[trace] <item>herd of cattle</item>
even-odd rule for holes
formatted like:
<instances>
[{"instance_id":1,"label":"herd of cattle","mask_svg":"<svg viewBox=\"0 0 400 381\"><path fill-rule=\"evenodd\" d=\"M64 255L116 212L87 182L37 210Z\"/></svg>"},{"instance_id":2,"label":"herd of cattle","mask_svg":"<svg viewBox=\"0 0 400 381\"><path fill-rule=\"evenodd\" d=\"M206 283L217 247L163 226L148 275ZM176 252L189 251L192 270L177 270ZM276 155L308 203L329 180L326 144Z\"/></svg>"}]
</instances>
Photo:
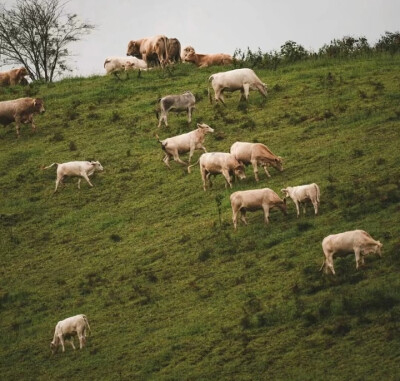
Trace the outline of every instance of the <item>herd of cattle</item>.
<instances>
[{"instance_id":1,"label":"herd of cattle","mask_svg":"<svg viewBox=\"0 0 400 381\"><path fill-rule=\"evenodd\" d=\"M259 182L258 166L261 166L269 178L268 167L272 167L279 171L283 171L282 158L276 155L265 145L260 143L238 142L233 143L229 152L207 152L204 143L207 133L213 133L214 129L204 123L198 123L195 130L159 141L164 154L163 162L169 169L171 159L186 167L189 173L194 165L199 164L204 191L212 185L211 176L222 174L225 179L225 187L232 187L232 179L236 177L240 179L245 178L245 165L252 165L255 178ZM201 68L213 65L227 65L233 62L232 56L225 54L197 54L191 45L182 50L179 40L160 35L128 42L127 57L108 57L103 64L107 74L118 75L121 71L138 70L147 70L157 64L163 67L179 61L190 62ZM316 183L305 185L289 186L281 190L283 198L269 188L256 189L233 192L230 197L232 212L233 228L237 229L239 213L241 221L246 224L246 211L263 210L265 223L269 223L269 212L271 208L278 208L282 213L287 214L286 198L290 198L295 203L298 218L300 214L300 204L305 214L305 204L311 202L317 215L320 202L320 189ZM354 230L325 237L322 242L324 260L320 270L334 274L333 257L355 253L356 268L364 264L364 256L373 253L381 256L382 245L363 230ZM257 76L252 69L242 68L213 74L208 79L214 91L214 101L224 103L223 91L239 91L247 101L250 90L258 90L263 97L267 97L267 86ZM17 137L20 137L20 123L31 123L32 131L36 130L33 118L33 114L45 112L43 99L38 98L22 98L0 102L0 123L6 125L15 122ZM86 315L78 315L66 319L57 323L51 347L54 354L60 345L64 351L64 340L69 341L74 349L73 336L78 336L81 349L86 343L86 331L90 329ZM65 177L79 177L78 188L83 177L92 187L89 177L95 172L104 170L99 161L74 161L65 163L53 163L44 169L57 165L55 193ZM159 100L160 115L158 124L168 126L167 115L170 110L187 112L189 125L196 100L191 91L178 95L167 95ZM0 86L26 84L28 72L24 67L0 73ZM190 162L195 150L204 150L197 163L191 165ZM183 161L179 155L189 153L188 162Z\"/></svg>"}]
</instances>

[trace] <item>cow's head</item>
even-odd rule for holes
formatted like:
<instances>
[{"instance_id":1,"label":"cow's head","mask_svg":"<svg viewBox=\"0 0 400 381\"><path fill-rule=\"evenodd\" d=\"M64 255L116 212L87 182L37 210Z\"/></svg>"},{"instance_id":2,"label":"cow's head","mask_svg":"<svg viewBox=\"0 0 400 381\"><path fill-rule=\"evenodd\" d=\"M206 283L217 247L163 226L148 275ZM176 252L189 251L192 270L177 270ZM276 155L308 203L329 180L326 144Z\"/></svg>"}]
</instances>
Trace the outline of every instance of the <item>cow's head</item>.
<instances>
[{"instance_id":1,"label":"cow's head","mask_svg":"<svg viewBox=\"0 0 400 381\"><path fill-rule=\"evenodd\" d=\"M18 78L22 79L24 77L28 75L29 75L29 74L26 68L24 67L20 67L22 68L18 69L17 74Z\"/></svg>"},{"instance_id":2,"label":"cow's head","mask_svg":"<svg viewBox=\"0 0 400 381\"><path fill-rule=\"evenodd\" d=\"M92 161L90 162L93 167L96 171L103 171L103 167L100 163L99 161Z\"/></svg>"},{"instance_id":3,"label":"cow's head","mask_svg":"<svg viewBox=\"0 0 400 381\"><path fill-rule=\"evenodd\" d=\"M289 198L289 192L288 188L283 188L285 189L281 189L282 194L283 193L284 197L285 201L288 196Z\"/></svg>"},{"instance_id":4,"label":"cow's head","mask_svg":"<svg viewBox=\"0 0 400 381\"><path fill-rule=\"evenodd\" d=\"M278 156L279 157L274 158L270 163L273 167L279 171L283 171L283 162L282 158Z\"/></svg>"},{"instance_id":5,"label":"cow's head","mask_svg":"<svg viewBox=\"0 0 400 381\"><path fill-rule=\"evenodd\" d=\"M214 131L215 130L206 124L202 123L197 123L197 127L202 130L204 134L207 133L213 133Z\"/></svg>"},{"instance_id":6,"label":"cow's head","mask_svg":"<svg viewBox=\"0 0 400 381\"><path fill-rule=\"evenodd\" d=\"M183 49L181 58L183 62L191 62L194 60L195 52L194 48L192 46L188 46Z\"/></svg>"},{"instance_id":7,"label":"cow's head","mask_svg":"<svg viewBox=\"0 0 400 381\"><path fill-rule=\"evenodd\" d=\"M287 215L287 209L286 198L282 199L284 200L280 200L277 204L276 202L276 207L277 207L281 210L284 215Z\"/></svg>"},{"instance_id":8,"label":"cow's head","mask_svg":"<svg viewBox=\"0 0 400 381\"><path fill-rule=\"evenodd\" d=\"M56 352L57 354L58 347L58 343L55 343L53 340L50 344L50 348L52 352L53 356Z\"/></svg>"},{"instance_id":9,"label":"cow's head","mask_svg":"<svg viewBox=\"0 0 400 381\"><path fill-rule=\"evenodd\" d=\"M375 244L374 253L378 255L380 256L378 257L382 257L382 253L381 248L382 250L383 244L379 241L378 240L376 246Z\"/></svg>"},{"instance_id":10,"label":"cow's head","mask_svg":"<svg viewBox=\"0 0 400 381\"><path fill-rule=\"evenodd\" d=\"M234 168L234 172L235 176L236 176L241 180L246 178L245 172L245 168L243 164L239 164Z\"/></svg>"},{"instance_id":11,"label":"cow's head","mask_svg":"<svg viewBox=\"0 0 400 381\"><path fill-rule=\"evenodd\" d=\"M42 99L40 98L35 98L33 101L33 105L36 111L40 113L44 113L45 111L44 103Z\"/></svg>"},{"instance_id":12,"label":"cow's head","mask_svg":"<svg viewBox=\"0 0 400 381\"><path fill-rule=\"evenodd\" d=\"M131 56L135 56L140 55L140 44L136 41L131 40L128 44L128 46L126 55Z\"/></svg>"}]
</instances>

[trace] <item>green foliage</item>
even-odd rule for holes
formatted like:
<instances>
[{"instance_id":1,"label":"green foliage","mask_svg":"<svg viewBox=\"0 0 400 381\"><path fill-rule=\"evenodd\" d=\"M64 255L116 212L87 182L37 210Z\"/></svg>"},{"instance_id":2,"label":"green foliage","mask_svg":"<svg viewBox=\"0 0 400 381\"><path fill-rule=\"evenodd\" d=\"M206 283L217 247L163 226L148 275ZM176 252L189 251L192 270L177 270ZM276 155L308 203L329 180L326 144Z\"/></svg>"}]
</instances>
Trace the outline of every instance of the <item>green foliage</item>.
<instances>
[{"instance_id":1,"label":"green foliage","mask_svg":"<svg viewBox=\"0 0 400 381\"><path fill-rule=\"evenodd\" d=\"M223 68L198 68L180 63L167 73L157 69L120 81L110 77L71 78L52 84L34 84L33 90L45 100L46 114L35 117L37 133L22 125L20 140L16 139L13 124L0 130L0 181L1 185L0 222L0 371L3 379L56 379L243 380L320 380L372 379L395 379L399 373L400 307L400 253L399 96L399 56L382 53L348 60L306 59L273 67L272 57L262 57L256 73L270 88L265 104L258 92L251 92L248 103L239 102L240 93L226 94L226 106L208 104L207 77ZM225 190L223 176L215 176L211 190L203 191L199 171L195 166L190 174L174 161L169 171L162 162L163 154L158 140L194 129L194 122L205 122L216 130L204 140L208 151L228 151L234 141L262 142L285 161L283 173L270 168L271 179L260 172L260 182L256 184L251 167L246 169L247 178ZM279 193L283 187L316 182L321 188L320 215L314 216L312 206L297 218L294 204L288 200L288 216L271 209L269 226L265 226L262 211L247 213L248 225L240 224L234 233L229 196L235 190L268 187ZM356 272L354 255L335 259L336 277L318 272L323 259L321 240L329 234L355 229L364 229L383 243L383 258L367 256L365 266ZM57 321L81 312L88 316L92 332L85 349L51 356L49 346ZM83 180L79 191L75 179L67 179L63 188L53 196L56 167L44 171L39 168L58 161L99 159L105 170L92 176L93 189ZM158 128L153 106L160 96L179 93L191 89L197 100L193 124L188 126L185 114L169 114L169 128ZM0 101L24 96L25 88L0 89ZM191 162L196 162L201 153L197 150Z\"/></svg>"}]
</instances>

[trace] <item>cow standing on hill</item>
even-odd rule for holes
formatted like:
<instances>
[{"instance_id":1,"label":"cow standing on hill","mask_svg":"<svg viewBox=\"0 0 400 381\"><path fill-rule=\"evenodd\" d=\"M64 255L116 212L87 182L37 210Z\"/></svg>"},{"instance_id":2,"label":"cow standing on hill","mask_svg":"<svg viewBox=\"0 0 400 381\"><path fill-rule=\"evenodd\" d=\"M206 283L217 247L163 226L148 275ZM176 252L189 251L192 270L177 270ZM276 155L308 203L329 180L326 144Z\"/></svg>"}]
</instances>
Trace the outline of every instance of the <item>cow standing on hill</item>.
<instances>
[{"instance_id":1,"label":"cow standing on hill","mask_svg":"<svg viewBox=\"0 0 400 381\"><path fill-rule=\"evenodd\" d=\"M159 35L151 37L137 40L133 40L128 43L127 55L134 56L144 60L148 65L151 60L156 58L161 66L163 67L167 64L169 59L168 54L168 38L164 35Z\"/></svg>"},{"instance_id":2,"label":"cow standing on hill","mask_svg":"<svg viewBox=\"0 0 400 381\"><path fill-rule=\"evenodd\" d=\"M45 113L44 103L42 99L38 98L30 98L21 98L13 100L0 102L0 124L6 126L14 121L16 124L16 129L17 137L20 137L20 123L31 123L32 131L36 131L36 125L34 124L33 115L37 113Z\"/></svg>"},{"instance_id":3,"label":"cow standing on hill","mask_svg":"<svg viewBox=\"0 0 400 381\"><path fill-rule=\"evenodd\" d=\"M0 72L0 86L12 86L20 84L25 84L25 79L24 77L30 75L25 67L22 67L17 69L12 69L8 71L2 72Z\"/></svg>"},{"instance_id":4,"label":"cow standing on hill","mask_svg":"<svg viewBox=\"0 0 400 381\"><path fill-rule=\"evenodd\" d=\"M175 112L183 111L187 111L188 119L188 125L191 121L192 112L195 108L195 104L196 100L194 95L189 91L187 91L180 95L168 95L164 97L159 100L160 112L160 116L158 126L158 128L161 127L163 120L167 128L168 126L167 116L169 111L177 111Z\"/></svg>"}]
</instances>

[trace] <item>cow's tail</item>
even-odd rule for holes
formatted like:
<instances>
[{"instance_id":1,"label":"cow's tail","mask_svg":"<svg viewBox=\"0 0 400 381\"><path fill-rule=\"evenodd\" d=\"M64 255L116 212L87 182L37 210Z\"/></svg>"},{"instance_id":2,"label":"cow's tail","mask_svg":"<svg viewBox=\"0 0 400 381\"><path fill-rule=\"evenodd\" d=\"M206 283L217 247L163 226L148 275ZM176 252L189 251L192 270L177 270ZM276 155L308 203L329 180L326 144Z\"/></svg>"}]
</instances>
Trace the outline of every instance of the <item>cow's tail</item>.
<instances>
[{"instance_id":1,"label":"cow's tail","mask_svg":"<svg viewBox=\"0 0 400 381\"><path fill-rule=\"evenodd\" d=\"M59 165L59 163L52 163L52 164L46 167L41 167L42 170L44 170L49 168L53 166L54 165Z\"/></svg>"},{"instance_id":2,"label":"cow's tail","mask_svg":"<svg viewBox=\"0 0 400 381\"><path fill-rule=\"evenodd\" d=\"M199 163L200 159L201 158L199 158L196 163L193 164L188 166L187 171L188 169L188 173L191 173L191 169L190 168L197 165Z\"/></svg>"},{"instance_id":3,"label":"cow's tail","mask_svg":"<svg viewBox=\"0 0 400 381\"><path fill-rule=\"evenodd\" d=\"M86 315L82 314L82 316L85 322L86 328L87 328L89 333L91 332L90 326L87 318Z\"/></svg>"},{"instance_id":4,"label":"cow's tail","mask_svg":"<svg viewBox=\"0 0 400 381\"><path fill-rule=\"evenodd\" d=\"M210 88L210 84L213 79L213 75L211 75L208 80L208 96L210 104L212 104L212 97Z\"/></svg>"},{"instance_id":5,"label":"cow's tail","mask_svg":"<svg viewBox=\"0 0 400 381\"><path fill-rule=\"evenodd\" d=\"M166 150L166 145L167 147L168 142L162 143L164 142L160 140L158 134L156 134L156 138L157 140L161 145L162 150L166 151L164 150Z\"/></svg>"},{"instance_id":6,"label":"cow's tail","mask_svg":"<svg viewBox=\"0 0 400 381\"><path fill-rule=\"evenodd\" d=\"M107 58L105 61L103 66L104 66L105 69L105 65L111 61Z\"/></svg>"},{"instance_id":7,"label":"cow's tail","mask_svg":"<svg viewBox=\"0 0 400 381\"><path fill-rule=\"evenodd\" d=\"M168 46L168 38L165 36L163 36L164 43L165 47L165 62L167 65L169 61Z\"/></svg>"},{"instance_id":8,"label":"cow's tail","mask_svg":"<svg viewBox=\"0 0 400 381\"><path fill-rule=\"evenodd\" d=\"M314 186L316 190L316 194L317 202L320 203L320 190L318 185L314 183Z\"/></svg>"}]
</instances>

